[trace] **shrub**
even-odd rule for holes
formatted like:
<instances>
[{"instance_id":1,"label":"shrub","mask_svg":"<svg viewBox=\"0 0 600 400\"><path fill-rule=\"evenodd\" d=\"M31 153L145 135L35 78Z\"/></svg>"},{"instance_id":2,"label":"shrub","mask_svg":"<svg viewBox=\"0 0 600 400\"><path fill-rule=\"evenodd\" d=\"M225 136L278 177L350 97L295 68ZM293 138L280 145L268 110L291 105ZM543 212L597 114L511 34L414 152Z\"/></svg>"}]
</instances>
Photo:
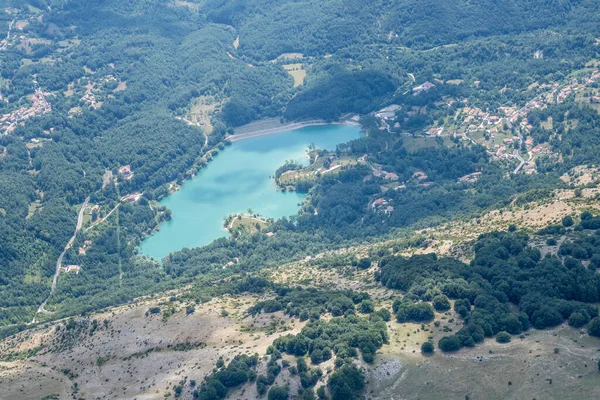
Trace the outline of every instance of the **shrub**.
<instances>
[{"instance_id":1,"label":"shrub","mask_svg":"<svg viewBox=\"0 0 600 400\"><path fill-rule=\"evenodd\" d=\"M499 343L509 343L511 340L511 336L508 332L504 331L500 331L496 336L496 341Z\"/></svg>"}]
</instances>

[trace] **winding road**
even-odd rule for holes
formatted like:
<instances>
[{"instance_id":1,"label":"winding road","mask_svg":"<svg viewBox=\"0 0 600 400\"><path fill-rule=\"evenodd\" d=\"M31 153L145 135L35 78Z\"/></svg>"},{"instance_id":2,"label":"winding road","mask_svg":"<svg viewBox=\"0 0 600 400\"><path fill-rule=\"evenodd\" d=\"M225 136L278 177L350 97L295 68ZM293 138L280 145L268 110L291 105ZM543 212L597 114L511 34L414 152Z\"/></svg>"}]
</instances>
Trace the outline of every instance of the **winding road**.
<instances>
[{"instance_id":1,"label":"winding road","mask_svg":"<svg viewBox=\"0 0 600 400\"><path fill-rule=\"evenodd\" d=\"M65 255L67 251L71 248L74 243L78 233L81 229L83 224L83 219L85 210L89 203L90 197L88 196L85 200L81 207L79 211L77 223L76 228L74 234L69 241L60 255L57 261L55 274L54 275L50 293L38 309L37 313L52 314L44 308L47 302L52 295L56 288L59 275L62 268L62 262Z\"/></svg>"}]
</instances>

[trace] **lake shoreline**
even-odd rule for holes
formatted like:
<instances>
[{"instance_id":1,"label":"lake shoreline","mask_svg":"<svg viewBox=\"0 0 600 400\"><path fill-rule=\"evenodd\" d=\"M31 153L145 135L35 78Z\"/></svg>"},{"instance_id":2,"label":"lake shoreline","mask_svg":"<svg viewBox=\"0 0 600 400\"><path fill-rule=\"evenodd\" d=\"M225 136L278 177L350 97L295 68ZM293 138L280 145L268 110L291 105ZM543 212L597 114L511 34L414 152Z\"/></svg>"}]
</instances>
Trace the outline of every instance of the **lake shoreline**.
<instances>
[{"instance_id":1,"label":"lake shoreline","mask_svg":"<svg viewBox=\"0 0 600 400\"><path fill-rule=\"evenodd\" d=\"M157 260L184 248L193 248L205 246L220 238L231 236L224 226L224 219L233 214L242 214L250 208L267 220L293 216L298 213L299 205L305 198L304 194L279 190L274 183L272 177L275 171L289 159L299 159L306 156L306 147L312 144L320 148L333 150L340 143L345 143L361 136L360 127L347 124L337 123L294 129L283 135L266 136L263 131L260 136L253 136L251 140L241 140L219 151L194 177L186 180L184 184L171 187L178 190L161 199L158 204L171 210L172 218L160 224L157 230L143 239L139 246L140 253ZM270 124L273 128L273 122L265 121L253 126ZM257 134L248 130L245 133Z\"/></svg>"}]
</instances>

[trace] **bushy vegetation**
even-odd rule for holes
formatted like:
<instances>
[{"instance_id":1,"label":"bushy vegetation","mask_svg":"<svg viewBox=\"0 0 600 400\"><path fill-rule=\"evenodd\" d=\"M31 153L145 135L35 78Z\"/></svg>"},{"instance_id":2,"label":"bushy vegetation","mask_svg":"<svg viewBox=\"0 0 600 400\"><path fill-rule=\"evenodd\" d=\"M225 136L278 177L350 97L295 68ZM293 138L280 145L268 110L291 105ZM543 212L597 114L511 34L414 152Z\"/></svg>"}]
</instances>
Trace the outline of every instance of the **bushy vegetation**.
<instances>
[{"instance_id":1,"label":"bushy vegetation","mask_svg":"<svg viewBox=\"0 0 600 400\"><path fill-rule=\"evenodd\" d=\"M200 387L194 391L194 398L202 400L216 400L226 398L229 389L234 388L256 378L255 368L258 361L258 355L251 356L243 355L238 355L225 367L221 366L217 371L210 374L206 377Z\"/></svg>"},{"instance_id":2,"label":"bushy vegetation","mask_svg":"<svg viewBox=\"0 0 600 400\"><path fill-rule=\"evenodd\" d=\"M482 235L474 245L475 257L470 266L453 259L438 259L434 254L414 256L410 258L396 257L387 257L380 262L381 270L376 277L386 286L399 289L406 293L403 299L394 302L394 310L400 322L409 321L419 322L433 319L433 309L427 302L440 303L443 295L455 300L454 310L464 319L464 326L456 334L441 339L437 345L444 351L454 351L466 346L471 347L489 337L496 335L498 341L504 343L511 339L506 335L516 335L528 329L530 325L538 329L549 328L560 324L567 318L572 326L582 327L599 314L596 304L600 298L600 280L594 268L586 268L575 258L562 251L563 258L548 255L542 259L539 250L528 246L528 237L521 232L495 232ZM584 231L574 243L586 243L591 251L595 250L596 235ZM518 305L519 312L511 311L509 303ZM586 259L591 256L584 250L580 255ZM594 330L594 326L591 322L589 329Z\"/></svg>"},{"instance_id":3,"label":"bushy vegetation","mask_svg":"<svg viewBox=\"0 0 600 400\"><path fill-rule=\"evenodd\" d=\"M330 391L332 400L361 399L361 393L365 385L365 378L361 371L353 364L345 364L331 375L328 382L328 386Z\"/></svg>"},{"instance_id":4,"label":"bushy vegetation","mask_svg":"<svg viewBox=\"0 0 600 400\"><path fill-rule=\"evenodd\" d=\"M361 351L362 358L367 362L373 362L376 352L387 340L387 327L384 321L374 314L367 318L350 315L340 318L335 318L327 322L321 320L309 322L298 335L287 335L275 340L274 345L279 351L298 356L309 355L313 364L318 364L329 359L334 355L339 358L357 357L357 349Z\"/></svg>"},{"instance_id":5,"label":"bushy vegetation","mask_svg":"<svg viewBox=\"0 0 600 400\"><path fill-rule=\"evenodd\" d=\"M322 314L326 312L331 313L334 317L338 317L348 313L354 313L355 309L355 305L360 303L369 298L368 294L355 292L350 290L344 291L325 291L311 288L307 289L280 287L276 289L277 296L275 299L263 301L258 303L249 309L249 313L253 315L261 312L270 313L283 310L287 315L298 318L302 321L309 319L319 319Z\"/></svg>"}]
</instances>

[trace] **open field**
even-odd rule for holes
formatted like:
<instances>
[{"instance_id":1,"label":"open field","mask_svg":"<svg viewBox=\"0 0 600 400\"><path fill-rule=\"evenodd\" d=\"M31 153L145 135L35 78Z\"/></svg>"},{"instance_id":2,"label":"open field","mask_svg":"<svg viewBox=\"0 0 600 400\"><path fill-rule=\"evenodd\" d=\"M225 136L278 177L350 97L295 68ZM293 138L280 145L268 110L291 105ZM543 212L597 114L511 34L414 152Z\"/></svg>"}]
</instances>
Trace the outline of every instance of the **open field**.
<instances>
[{"instance_id":1,"label":"open field","mask_svg":"<svg viewBox=\"0 0 600 400\"><path fill-rule=\"evenodd\" d=\"M242 230L248 234L252 234L265 229L268 225L267 221L261 218L256 217L249 215L242 214L234 217L228 225L226 229L230 232L236 230Z\"/></svg>"},{"instance_id":2,"label":"open field","mask_svg":"<svg viewBox=\"0 0 600 400\"><path fill-rule=\"evenodd\" d=\"M41 201L38 199L31 203L30 204L28 208L28 213L26 217L26 219L28 219L32 217L37 211L41 211L43 208L41 204Z\"/></svg>"},{"instance_id":3,"label":"open field","mask_svg":"<svg viewBox=\"0 0 600 400\"><path fill-rule=\"evenodd\" d=\"M431 356L424 357L417 351L407 353L399 350L399 344L392 343L384 347L376 360L370 375L370 394L377 399L467 399L585 399L598 398L600 394L597 365L599 341L567 326L562 326L555 329L543 331L529 331L523 339L515 338L509 344L499 344L492 340L486 340L484 344L471 349L464 349L455 354L442 354L438 352Z\"/></svg>"},{"instance_id":4,"label":"open field","mask_svg":"<svg viewBox=\"0 0 600 400\"><path fill-rule=\"evenodd\" d=\"M74 388L78 387L77 398L100 398L121 399L125 398L152 399L161 398L184 378L200 383L205 375L211 371L220 356L227 361L237 354L263 354L274 339L283 334L298 332L304 323L292 322L280 313L249 318L245 311L259 299L249 296L219 298L197 307L194 313L187 315L185 306L167 298L141 301L132 305L116 308L93 317L99 328L92 333L87 324L85 329L73 328L66 330L66 322L50 324L10 339L0 345L0 380L0 399L37 399L55 394L61 399L71 398ZM161 307L162 314L146 315L150 307ZM182 398L191 399L191 386L187 384ZM265 332L273 324L278 327L275 333ZM27 350L36 355L26 358ZM76 325L83 324L84 319L78 319ZM167 319L164 315L172 312Z\"/></svg>"},{"instance_id":5,"label":"open field","mask_svg":"<svg viewBox=\"0 0 600 400\"><path fill-rule=\"evenodd\" d=\"M294 78L294 87L297 87L303 85L307 74L307 71L304 69L302 64L299 63L295 64L290 64L284 65L284 69Z\"/></svg>"},{"instance_id":6,"label":"open field","mask_svg":"<svg viewBox=\"0 0 600 400\"><path fill-rule=\"evenodd\" d=\"M211 123L211 119L217 109L222 104L211 96L202 96L193 100L188 114L186 118L189 123L201 127L204 133L209 135L213 132L213 127Z\"/></svg>"},{"instance_id":7,"label":"open field","mask_svg":"<svg viewBox=\"0 0 600 400\"><path fill-rule=\"evenodd\" d=\"M280 187L292 186L299 182L310 182L316 180L317 176L339 173L343 167L345 167L358 164L357 158L352 156L343 156L332 161L331 160L328 168L325 167L325 163L329 157L320 157L311 166L298 170L292 170L284 172L278 179L278 183Z\"/></svg>"}]
</instances>

